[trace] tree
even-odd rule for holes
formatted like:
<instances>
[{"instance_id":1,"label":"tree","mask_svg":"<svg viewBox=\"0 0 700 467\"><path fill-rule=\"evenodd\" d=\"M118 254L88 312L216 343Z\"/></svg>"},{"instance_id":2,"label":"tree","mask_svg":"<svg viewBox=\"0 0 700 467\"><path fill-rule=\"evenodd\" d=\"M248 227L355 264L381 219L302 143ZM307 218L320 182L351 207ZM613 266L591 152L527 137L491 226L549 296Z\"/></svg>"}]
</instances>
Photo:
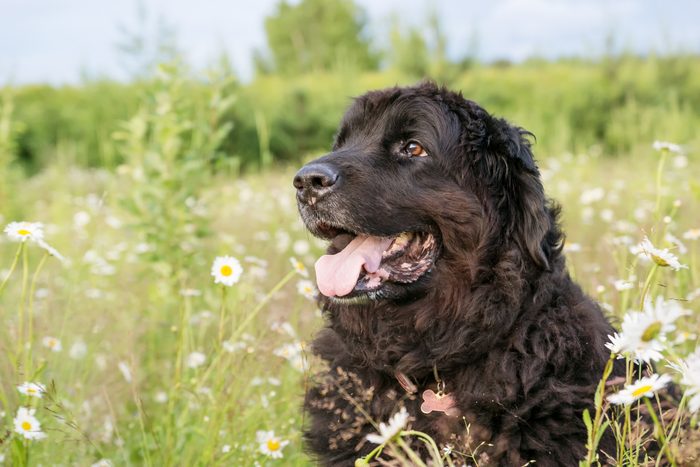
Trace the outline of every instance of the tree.
<instances>
[{"instance_id":1,"label":"tree","mask_svg":"<svg viewBox=\"0 0 700 467\"><path fill-rule=\"evenodd\" d=\"M270 55L265 61L258 53L256 60L259 72L274 71L285 74L299 74L311 71L330 70L339 67L351 67L364 70L377 68L380 59L371 47L369 38L366 34L367 18L363 10L350 0L303 0L296 5L292 5L283 0L278 5L275 13L265 20L265 27Z\"/></svg>"}]
</instances>

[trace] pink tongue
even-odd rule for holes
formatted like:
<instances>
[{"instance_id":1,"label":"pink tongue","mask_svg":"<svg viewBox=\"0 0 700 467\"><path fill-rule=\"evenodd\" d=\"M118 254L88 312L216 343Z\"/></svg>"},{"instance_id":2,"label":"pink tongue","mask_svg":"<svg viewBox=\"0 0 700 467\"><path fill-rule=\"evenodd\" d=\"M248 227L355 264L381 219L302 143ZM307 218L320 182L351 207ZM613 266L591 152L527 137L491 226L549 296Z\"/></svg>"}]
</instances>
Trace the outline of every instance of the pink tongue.
<instances>
[{"instance_id":1,"label":"pink tongue","mask_svg":"<svg viewBox=\"0 0 700 467\"><path fill-rule=\"evenodd\" d=\"M323 255L315 264L316 275L318 288L322 294L328 297L347 295L354 289L363 267L368 272L376 272L379 267L382 258L382 254L391 243L393 239L387 238L358 235L341 251L334 255Z\"/></svg>"}]
</instances>

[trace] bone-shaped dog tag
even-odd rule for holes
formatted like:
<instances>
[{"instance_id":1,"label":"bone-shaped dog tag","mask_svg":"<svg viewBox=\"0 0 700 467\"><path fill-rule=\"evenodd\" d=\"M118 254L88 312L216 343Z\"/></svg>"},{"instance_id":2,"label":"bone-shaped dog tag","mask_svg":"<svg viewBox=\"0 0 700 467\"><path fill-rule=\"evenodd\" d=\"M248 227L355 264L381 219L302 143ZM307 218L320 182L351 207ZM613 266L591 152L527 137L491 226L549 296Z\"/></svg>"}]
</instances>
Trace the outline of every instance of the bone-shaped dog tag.
<instances>
[{"instance_id":1,"label":"bone-shaped dog tag","mask_svg":"<svg viewBox=\"0 0 700 467\"><path fill-rule=\"evenodd\" d=\"M458 416L460 411L456 408L456 404L453 397L449 394L445 394L440 391L436 394L433 390L429 389L422 392L422 397L423 401L420 408L423 413L428 414L432 412L442 412L449 416Z\"/></svg>"}]
</instances>

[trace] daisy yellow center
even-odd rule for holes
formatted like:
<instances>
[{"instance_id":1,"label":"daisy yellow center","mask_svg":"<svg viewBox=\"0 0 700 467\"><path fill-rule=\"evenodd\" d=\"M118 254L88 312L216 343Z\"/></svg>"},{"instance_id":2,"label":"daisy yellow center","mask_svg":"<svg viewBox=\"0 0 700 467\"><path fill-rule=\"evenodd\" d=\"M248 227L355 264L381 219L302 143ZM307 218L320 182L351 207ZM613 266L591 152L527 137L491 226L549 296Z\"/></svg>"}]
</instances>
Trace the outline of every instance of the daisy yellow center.
<instances>
[{"instance_id":1,"label":"daisy yellow center","mask_svg":"<svg viewBox=\"0 0 700 467\"><path fill-rule=\"evenodd\" d=\"M267 448L271 451L276 451L280 449L280 442L276 439L271 439L267 441Z\"/></svg>"},{"instance_id":2,"label":"daisy yellow center","mask_svg":"<svg viewBox=\"0 0 700 467\"><path fill-rule=\"evenodd\" d=\"M32 394L36 392L36 389L31 387L27 389L27 392L31 394Z\"/></svg>"},{"instance_id":3,"label":"daisy yellow center","mask_svg":"<svg viewBox=\"0 0 700 467\"><path fill-rule=\"evenodd\" d=\"M24 431L29 431L33 428L30 422L26 421L23 422L22 422L21 426Z\"/></svg>"},{"instance_id":4,"label":"daisy yellow center","mask_svg":"<svg viewBox=\"0 0 700 467\"><path fill-rule=\"evenodd\" d=\"M654 254L651 254L652 258L655 263L660 266L665 267L669 266L669 264L665 259L658 255Z\"/></svg>"},{"instance_id":5,"label":"daisy yellow center","mask_svg":"<svg viewBox=\"0 0 700 467\"><path fill-rule=\"evenodd\" d=\"M233 270L229 265L225 265L221 267L220 271L223 276L228 276L232 275L233 271Z\"/></svg>"},{"instance_id":6,"label":"daisy yellow center","mask_svg":"<svg viewBox=\"0 0 700 467\"><path fill-rule=\"evenodd\" d=\"M19 235L26 236L31 234L32 233L28 230L24 229L19 229L17 232Z\"/></svg>"},{"instance_id":7,"label":"daisy yellow center","mask_svg":"<svg viewBox=\"0 0 700 467\"><path fill-rule=\"evenodd\" d=\"M657 337L662 327L662 323L659 321L655 321L646 328L642 334L641 338L643 342L648 342Z\"/></svg>"},{"instance_id":8,"label":"daisy yellow center","mask_svg":"<svg viewBox=\"0 0 700 467\"><path fill-rule=\"evenodd\" d=\"M644 385L637 389L632 392L632 396L636 397L640 397L644 394L649 392L653 389L652 385Z\"/></svg>"}]
</instances>

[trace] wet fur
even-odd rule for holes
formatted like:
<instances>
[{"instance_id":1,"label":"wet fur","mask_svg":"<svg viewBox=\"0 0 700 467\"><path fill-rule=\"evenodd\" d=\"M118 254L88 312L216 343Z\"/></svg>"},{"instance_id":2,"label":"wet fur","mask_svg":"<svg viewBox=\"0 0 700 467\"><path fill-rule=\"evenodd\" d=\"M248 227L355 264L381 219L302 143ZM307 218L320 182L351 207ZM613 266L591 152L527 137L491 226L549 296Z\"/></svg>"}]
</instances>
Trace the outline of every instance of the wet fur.
<instances>
[{"instance_id":1,"label":"wet fur","mask_svg":"<svg viewBox=\"0 0 700 467\"><path fill-rule=\"evenodd\" d=\"M599 308L569 277L561 250L563 238L558 222L559 208L546 198L528 139L529 133L487 113L483 108L457 94L429 83L371 92L355 100L343 119L332 153L319 160L341 168L344 181L330 198L313 207L299 205L302 216L313 232L313 223L323 218L373 235L387 235L409 230L429 230L439 236L442 253L430 274L414 285L389 287L383 297L364 305L343 305L321 297L328 324L314 340L312 351L328 363L328 370L317 375L315 385L306 394L305 408L310 417L305 436L307 448L322 465L349 465L374 447L363 438L376 430L368 420L385 421L404 404L411 415L411 428L429 433L441 445L448 443L462 453L485 442L475 457L485 465L520 466L533 459L538 466L575 465L585 454L586 431L581 416L583 409L591 407L593 394L609 355L604 344L612 329ZM435 387L434 367L455 399L464 419L419 412L421 391ZM396 157L396 141L417 138L430 156L416 160ZM394 376L398 370L406 375L419 387L418 395L408 395ZM613 440L605 437L601 444L603 450L614 451ZM426 456L419 442L414 447Z\"/></svg>"}]
</instances>

